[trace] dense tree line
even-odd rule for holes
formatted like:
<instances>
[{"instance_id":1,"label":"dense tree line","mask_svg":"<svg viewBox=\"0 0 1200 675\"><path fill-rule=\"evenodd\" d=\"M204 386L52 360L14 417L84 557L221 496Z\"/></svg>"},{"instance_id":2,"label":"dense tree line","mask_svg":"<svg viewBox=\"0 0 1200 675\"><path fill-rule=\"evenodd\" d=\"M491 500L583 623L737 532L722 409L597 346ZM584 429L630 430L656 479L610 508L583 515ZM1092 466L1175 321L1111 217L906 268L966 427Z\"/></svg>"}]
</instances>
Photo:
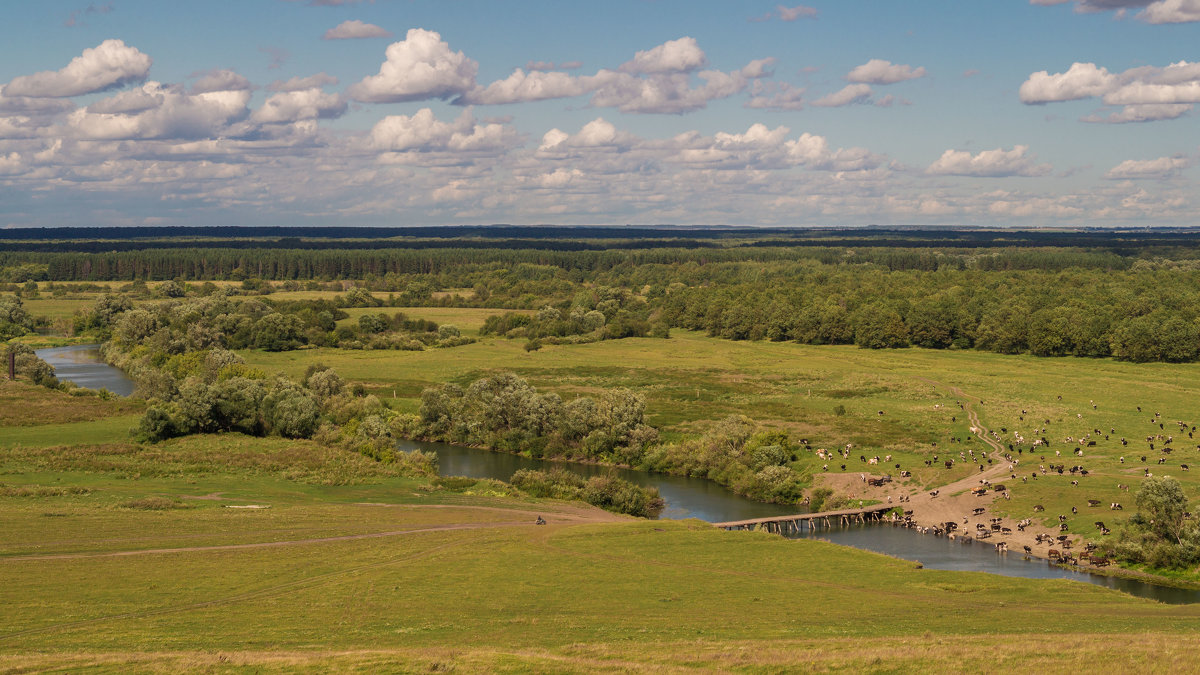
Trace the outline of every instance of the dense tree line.
<instances>
[{"instance_id":1,"label":"dense tree line","mask_svg":"<svg viewBox=\"0 0 1200 675\"><path fill-rule=\"evenodd\" d=\"M730 280L677 287L666 293L662 303L663 316L673 325L728 339L794 341L812 344L855 344L867 348L921 347L975 349L1005 353L1028 353L1040 356L1114 357L1132 361L1195 361L1200 344L1200 271L1101 272L1084 270L1054 273L1028 271L999 273L978 271L896 272L819 267L761 266L759 278L751 282Z\"/></svg>"},{"instance_id":2,"label":"dense tree line","mask_svg":"<svg viewBox=\"0 0 1200 675\"><path fill-rule=\"evenodd\" d=\"M1200 356L1200 264L1195 251L1138 250L1135 256L1103 249L1051 248L932 249L864 246L853 248L729 247L699 250L678 248L587 251L456 249L390 251L265 249L261 250L146 250L89 255L72 253L0 253L0 269L11 278L24 274L71 279L170 279L155 291L166 296L229 291L187 281L198 278L241 279L240 293L266 295L278 289L325 288L354 279L355 287L325 308L293 312L302 324L278 316L267 319L261 339L234 330L234 342L278 350L306 342L326 346L405 349L451 344L462 337L410 331L396 339L379 337L378 330L389 318L364 319L355 331L344 326L335 331L315 316L344 307L437 305L539 310L533 318L512 314L490 320L483 333L525 337L531 349L548 342L575 342L624 337L665 336L671 327L701 330L713 336L738 340L783 340L814 344L856 344L865 348L953 348L1053 356L1113 357L1132 361L1191 361ZM16 330L0 316L0 330Z\"/></svg>"},{"instance_id":3,"label":"dense tree line","mask_svg":"<svg viewBox=\"0 0 1200 675\"><path fill-rule=\"evenodd\" d=\"M701 248L668 247L623 249L608 247L599 250L501 249L474 242L455 241L455 247L384 250L377 248L314 250L290 248L175 248L85 252L22 252L9 249L0 252L0 279L14 282L41 281L162 280L180 278L188 280L261 278L273 280L356 279L389 274L439 274L447 271L458 277L478 266L509 268L522 264L543 265L563 270L591 273L632 266L809 260L830 264L870 264L892 270L957 268L1062 270L1070 268L1127 269L1136 258L1102 250L1001 248L984 251L952 248L912 249L873 246L853 248L825 245L798 248L780 246Z\"/></svg>"}]
</instances>

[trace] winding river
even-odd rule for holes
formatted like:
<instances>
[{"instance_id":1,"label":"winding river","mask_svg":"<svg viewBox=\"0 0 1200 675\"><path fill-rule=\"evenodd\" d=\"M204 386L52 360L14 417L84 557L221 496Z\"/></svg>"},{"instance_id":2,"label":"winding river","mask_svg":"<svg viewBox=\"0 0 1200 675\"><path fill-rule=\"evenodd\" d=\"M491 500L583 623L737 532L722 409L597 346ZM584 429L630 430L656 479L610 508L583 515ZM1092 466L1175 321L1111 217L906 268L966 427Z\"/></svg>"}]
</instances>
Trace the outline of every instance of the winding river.
<instances>
[{"instance_id":1,"label":"winding river","mask_svg":"<svg viewBox=\"0 0 1200 675\"><path fill-rule=\"evenodd\" d=\"M404 450L419 449L438 453L441 474L507 480L518 470L562 467L587 476L611 473L640 485L657 487L667 505L659 518L672 519L695 518L713 523L797 513L798 507L755 502L739 496L712 481L585 464L532 459L519 456L445 444L401 441L399 447ZM912 530L885 525L856 525L800 535L921 562L927 569L979 571L1017 577L1070 579L1105 586L1134 595L1174 604L1200 602L1200 591L1172 588L1129 579L1102 576L1068 570L1014 553L999 556L992 546L920 534ZM89 388L102 388L123 396L131 395L134 383L119 370L102 362L97 344L37 350L37 355L55 367L58 378Z\"/></svg>"},{"instance_id":2,"label":"winding river","mask_svg":"<svg viewBox=\"0 0 1200 675\"><path fill-rule=\"evenodd\" d=\"M981 543L920 534L913 530L885 524L826 528L811 534L806 530L796 538L814 538L919 562L928 569L986 572L1008 576L1044 579L1068 579L1099 585L1170 604L1200 603L1200 591L1163 586L1125 578L1098 575L1061 568L1040 559L1027 558L1017 553L997 554L994 547ZM672 519L695 518L710 522L721 522L799 513L801 508L750 501L708 480L577 463L535 459L467 447L436 443L401 441L399 447L406 450L419 449L438 453L440 474L507 480L519 469L566 468L586 476L611 473L640 485L657 487L667 506L659 518Z\"/></svg>"},{"instance_id":3,"label":"winding river","mask_svg":"<svg viewBox=\"0 0 1200 675\"><path fill-rule=\"evenodd\" d=\"M103 362L99 353L99 344L86 344L36 350L35 354L54 368L58 379L72 382L80 387L91 389L104 389L121 396L130 396L134 389L134 383L120 370Z\"/></svg>"}]
</instances>

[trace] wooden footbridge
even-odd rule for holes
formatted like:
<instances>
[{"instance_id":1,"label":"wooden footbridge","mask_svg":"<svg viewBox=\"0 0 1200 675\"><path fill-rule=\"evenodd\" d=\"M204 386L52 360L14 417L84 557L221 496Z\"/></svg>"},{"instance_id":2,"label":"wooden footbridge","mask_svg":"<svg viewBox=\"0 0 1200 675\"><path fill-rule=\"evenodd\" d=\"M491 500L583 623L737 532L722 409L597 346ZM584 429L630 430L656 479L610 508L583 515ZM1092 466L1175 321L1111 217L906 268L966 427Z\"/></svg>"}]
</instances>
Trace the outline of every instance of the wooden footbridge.
<instances>
[{"instance_id":1,"label":"wooden footbridge","mask_svg":"<svg viewBox=\"0 0 1200 675\"><path fill-rule=\"evenodd\" d=\"M806 527L811 531L821 527L830 527L881 519L884 513L896 507L890 504L879 504L861 508L781 516L717 523L713 526L728 530L753 530L760 529L764 531L779 534L798 533Z\"/></svg>"}]
</instances>

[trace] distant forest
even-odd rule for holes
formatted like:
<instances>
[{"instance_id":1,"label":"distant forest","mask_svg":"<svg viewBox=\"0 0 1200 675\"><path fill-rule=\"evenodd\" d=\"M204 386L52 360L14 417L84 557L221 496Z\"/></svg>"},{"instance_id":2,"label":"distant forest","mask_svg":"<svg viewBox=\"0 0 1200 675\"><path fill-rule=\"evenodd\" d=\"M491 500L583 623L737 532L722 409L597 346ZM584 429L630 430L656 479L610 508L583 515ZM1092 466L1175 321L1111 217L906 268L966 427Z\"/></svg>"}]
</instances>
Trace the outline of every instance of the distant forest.
<instances>
[{"instance_id":1,"label":"distant forest","mask_svg":"<svg viewBox=\"0 0 1200 675\"><path fill-rule=\"evenodd\" d=\"M669 328L700 330L725 339L792 341L813 344L856 344L866 348L978 349L999 352L1115 358L1134 361L1193 361L1200 355L1200 233L1174 230L1109 231L911 230L906 229L808 230L645 228L407 228L398 230L267 228L0 230L0 280L18 293L28 282L175 281L201 293L191 281L226 280L242 281L242 292L268 296L271 291L355 287L387 296L388 305L445 305L550 310L532 323L516 316L498 322L495 333L538 340L577 340L595 330L606 339L646 335L662 337ZM607 324L592 326L584 315L606 302L616 303Z\"/></svg>"}]
</instances>

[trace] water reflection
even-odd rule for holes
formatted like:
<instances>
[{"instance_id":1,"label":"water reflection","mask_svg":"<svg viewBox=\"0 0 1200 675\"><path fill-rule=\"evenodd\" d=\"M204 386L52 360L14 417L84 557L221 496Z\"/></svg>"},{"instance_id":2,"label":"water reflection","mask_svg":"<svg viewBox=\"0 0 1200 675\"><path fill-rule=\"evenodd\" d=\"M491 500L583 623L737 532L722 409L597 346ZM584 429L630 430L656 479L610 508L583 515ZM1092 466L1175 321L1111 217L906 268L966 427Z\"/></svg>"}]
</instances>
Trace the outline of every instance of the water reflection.
<instances>
[{"instance_id":1,"label":"water reflection","mask_svg":"<svg viewBox=\"0 0 1200 675\"><path fill-rule=\"evenodd\" d=\"M1200 591L1161 586L1130 579L1097 575L1061 568L1041 559L1028 559L1017 551L999 555L993 546L985 543L920 534L910 529L885 524L855 525L803 532L796 538L814 538L920 562L928 569L960 571L981 571L1009 576L1042 579L1068 579L1095 584L1171 604L1200 603Z\"/></svg>"},{"instance_id":2,"label":"water reflection","mask_svg":"<svg viewBox=\"0 0 1200 675\"><path fill-rule=\"evenodd\" d=\"M711 522L716 522L795 514L804 511L800 507L755 502L738 496L729 490L709 480L659 474L588 464L532 459L509 454L439 443L400 441L400 449L418 449L437 452L439 457L439 472L443 475L453 475L477 478L493 478L507 482L516 471L522 469L547 470L558 467L586 476L611 474L639 485L657 487L667 505L659 517L665 519L695 518Z\"/></svg>"},{"instance_id":3,"label":"water reflection","mask_svg":"<svg viewBox=\"0 0 1200 675\"><path fill-rule=\"evenodd\" d=\"M1134 595L1172 604L1200 602L1200 591L1172 588L1129 579L1096 575L1060 568L1040 559L1027 559L1019 553L997 554L992 545L920 534L913 530L889 525L852 525L801 533L800 538L816 538L919 562L929 569L986 572L1008 576L1044 579L1069 579L1108 587ZM586 476L611 473L640 485L657 487L668 505L660 517L668 519L696 518L710 522L721 522L800 513L799 507L758 503L741 497L710 481L585 464L532 459L508 454L446 444L402 441L398 447L405 450L420 449L438 453L440 474L507 480L519 469L549 470L558 466Z\"/></svg>"},{"instance_id":4,"label":"water reflection","mask_svg":"<svg viewBox=\"0 0 1200 675\"><path fill-rule=\"evenodd\" d=\"M58 379L72 382L80 387L91 389L106 389L111 392L123 396L130 396L134 389L134 383L120 370L103 362L99 354L99 344L69 346L37 350L35 354L54 368Z\"/></svg>"}]
</instances>

